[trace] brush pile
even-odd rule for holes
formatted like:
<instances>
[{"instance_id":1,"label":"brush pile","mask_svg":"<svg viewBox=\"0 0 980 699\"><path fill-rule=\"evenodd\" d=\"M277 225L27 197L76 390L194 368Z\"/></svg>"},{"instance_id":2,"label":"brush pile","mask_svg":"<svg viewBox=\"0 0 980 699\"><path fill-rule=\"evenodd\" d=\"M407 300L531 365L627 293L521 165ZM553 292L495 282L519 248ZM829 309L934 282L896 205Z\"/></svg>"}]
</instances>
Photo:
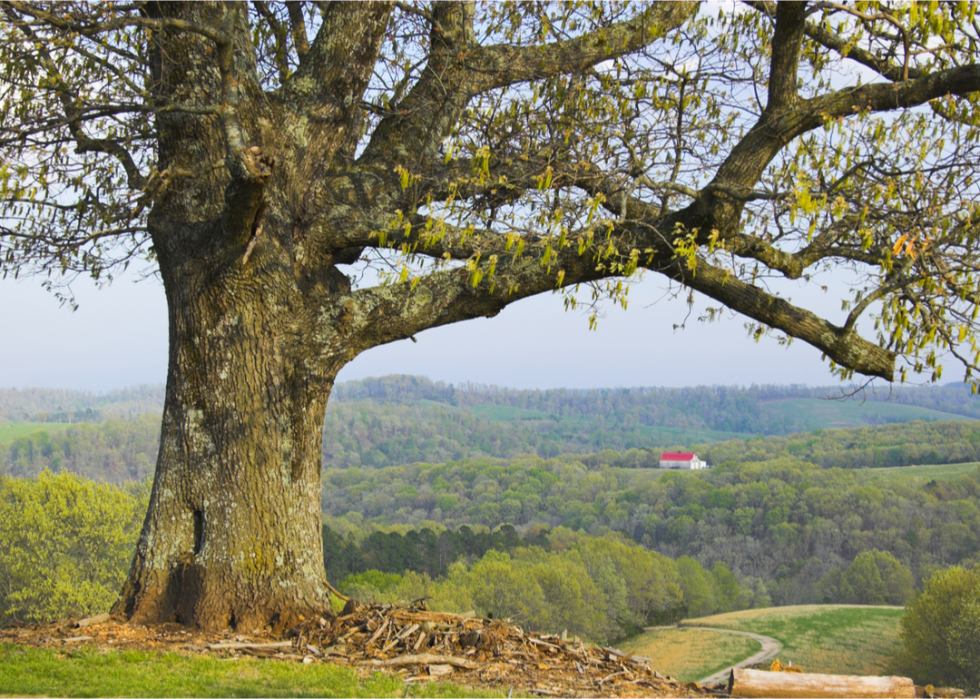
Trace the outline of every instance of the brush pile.
<instances>
[{"instance_id":1,"label":"brush pile","mask_svg":"<svg viewBox=\"0 0 980 699\"><path fill-rule=\"evenodd\" d=\"M631 656L614 649L587 644L574 637L530 633L504 621L428 611L420 607L394 608L389 605L371 605L345 609L349 612L330 621L323 619L308 621L292 631L296 647L310 655L367 668L402 670L405 682L422 682L438 677L449 677L461 684L508 688L522 694L549 696L703 696L724 693L692 683L681 683L662 676L650 667L649 659Z\"/></svg>"}]
</instances>

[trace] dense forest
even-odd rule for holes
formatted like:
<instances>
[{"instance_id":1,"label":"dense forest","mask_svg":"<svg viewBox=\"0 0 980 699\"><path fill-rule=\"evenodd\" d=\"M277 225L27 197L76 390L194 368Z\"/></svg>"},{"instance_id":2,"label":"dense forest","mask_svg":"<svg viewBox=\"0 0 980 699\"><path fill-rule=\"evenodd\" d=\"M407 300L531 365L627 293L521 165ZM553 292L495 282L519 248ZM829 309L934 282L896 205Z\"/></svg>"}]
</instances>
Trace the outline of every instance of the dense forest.
<instances>
[{"instance_id":1,"label":"dense forest","mask_svg":"<svg viewBox=\"0 0 980 699\"><path fill-rule=\"evenodd\" d=\"M565 631L593 641L613 641L656 622L752 607L766 607L772 602L762 579L739 581L724 563L716 562L709 571L689 555L673 559L650 551L619 533L605 531L595 535L563 528L529 528L521 535L515 527L504 524L493 531L479 526L449 530L431 522L419 528L397 527L379 528L349 516L341 520L327 517L323 535L327 575L356 600L405 601L424 599L430 609L508 618L534 630ZM69 474L44 471L35 478L0 477L0 622L53 620L104 612L115 598L126 571L148 496L148 482L119 487ZM912 592L912 577L907 568L885 551L864 552L831 581L844 600L862 603L903 603Z\"/></svg>"},{"instance_id":2,"label":"dense forest","mask_svg":"<svg viewBox=\"0 0 980 699\"><path fill-rule=\"evenodd\" d=\"M437 523L451 530L468 524L495 528L507 522L526 532L557 527L594 534L615 530L670 559L688 555L708 569L722 562L744 585L763 579L769 596L776 605L840 601L843 595L833 582L863 551L889 552L921 582L937 568L980 561L980 471L955 480L916 485L899 481L885 483L862 471L822 468L786 457L763 463L721 466L705 472L666 472L618 468L602 463L601 455L576 460L571 457L543 460L532 456L511 460L468 460L437 465L420 464L380 469L352 469L328 472L323 504L328 523L342 532L345 519L356 529L366 522L380 525Z\"/></svg>"}]
</instances>

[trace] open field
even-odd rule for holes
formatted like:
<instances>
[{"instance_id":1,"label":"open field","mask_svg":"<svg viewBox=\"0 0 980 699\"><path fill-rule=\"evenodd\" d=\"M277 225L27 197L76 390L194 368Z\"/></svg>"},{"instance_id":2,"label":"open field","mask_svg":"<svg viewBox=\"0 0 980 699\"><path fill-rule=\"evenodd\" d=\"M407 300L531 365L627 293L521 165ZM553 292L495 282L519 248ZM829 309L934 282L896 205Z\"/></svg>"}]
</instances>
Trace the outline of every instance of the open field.
<instances>
[{"instance_id":1,"label":"open field","mask_svg":"<svg viewBox=\"0 0 980 699\"><path fill-rule=\"evenodd\" d=\"M68 423L26 422L4 422L0 424L0 445L10 442L38 431L46 431L50 435L72 426Z\"/></svg>"},{"instance_id":2,"label":"open field","mask_svg":"<svg viewBox=\"0 0 980 699\"><path fill-rule=\"evenodd\" d=\"M899 638L899 621L905 610L899 607L872 607L849 605L805 605L745 611L687 620L682 625L715 627L749 631L772 637L782 643L783 649L778 657L784 664L790 662L808 672L838 674L884 675L890 673L890 667L901 646Z\"/></svg>"},{"instance_id":3,"label":"open field","mask_svg":"<svg viewBox=\"0 0 980 699\"><path fill-rule=\"evenodd\" d=\"M799 398L773 401L762 403L759 407L765 412L776 416L789 415L798 426L800 431L854 427L861 427L878 422L906 422L917 420L931 422L945 420L971 420L966 416L903 404L878 401L859 402L850 400L844 401Z\"/></svg>"},{"instance_id":4,"label":"open field","mask_svg":"<svg viewBox=\"0 0 980 699\"><path fill-rule=\"evenodd\" d=\"M450 683L415 683L407 686L398 676L375 673L360 679L355 669L318 663L310 665L254 659L221 659L142 651L119 651L104 653L88 650L52 650L7 645L0 647L0 696L125 697L152 697L171 696L194 697L469 697L505 696L499 693L475 692Z\"/></svg>"},{"instance_id":5,"label":"open field","mask_svg":"<svg viewBox=\"0 0 980 699\"><path fill-rule=\"evenodd\" d=\"M927 465L885 468L863 469L858 472L862 475L871 479L881 478L885 483L905 482L909 485L920 485L933 480L954 480L962 475L969 475L976 476L980 471L980 463L976 462L967 463Z\"/></svg>"},{"instance_id":6,"label":"open field","mask_svg":"<svg viewBox=\"0 0 980 699\"><path fill-rule=\"evenodd\" d=\"M649 631L622 644L619 649L639 656L652 658L650 665L662 674L684 681L697 681L737 663L760 650L761 646L757 641L743 636L697 629L673 628L662 628Z\"/></svg>"}]
</instances>

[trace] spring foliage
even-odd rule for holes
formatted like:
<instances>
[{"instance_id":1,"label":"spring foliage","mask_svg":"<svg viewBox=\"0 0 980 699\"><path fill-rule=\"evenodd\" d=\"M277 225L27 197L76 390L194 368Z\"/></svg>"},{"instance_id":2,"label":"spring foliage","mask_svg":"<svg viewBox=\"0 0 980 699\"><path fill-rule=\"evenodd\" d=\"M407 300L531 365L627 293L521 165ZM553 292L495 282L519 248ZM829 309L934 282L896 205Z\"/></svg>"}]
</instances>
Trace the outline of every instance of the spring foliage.
<instances>
[{"instance_id":1,"label":"spring foliage","mask_svg":"<svg viewBox=\"0 0 980 699\"><path fill-rule=\"evenodd\" d=\"M961 687L969 693L975 693L980 687L980 583L980 565L968 569L956 567L938 572L929 579L922 594L909 603L906 614L901 621L901 634L905 650L904 661L915 678L923 683L946 684Z\"/></svg>"},{"instance_id":2,"label":"spring foliage","mask_svg":"<svg viewBox=\"0 0 980 699\"><path fill-rule=\"evenodd\" d=\"M108 484L91 481L69 473L53 474L45 469L36 479L0 478L0 620L40 621L105 612L114 601L126 574L133 545L138 533L148 495L144 486L122 489Z\"/></svg>"}]
</instances>

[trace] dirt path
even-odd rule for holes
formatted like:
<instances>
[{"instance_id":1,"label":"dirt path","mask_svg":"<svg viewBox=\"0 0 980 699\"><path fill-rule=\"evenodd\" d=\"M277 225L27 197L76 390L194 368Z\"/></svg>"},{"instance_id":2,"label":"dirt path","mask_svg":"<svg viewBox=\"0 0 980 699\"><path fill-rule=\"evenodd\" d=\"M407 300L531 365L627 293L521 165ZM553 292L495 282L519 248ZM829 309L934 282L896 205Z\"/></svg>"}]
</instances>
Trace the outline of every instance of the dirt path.
<instances>
[{"instance_id":1,"label":"dirt path","mask_svg":"<svg viewBox=\"0 0 980 699\"><path fill-rule=\"evenodd\" d=\"M760 651L738 663L699 681L702 684L721 684L727 682L731 669L749 666L764 662L774 657L782 650L782 646L776 639L756 633L711 627L705 627L684 625L678 628L685 628L720 632L746 636L759 642L762 647Z\"/></svg>"}]
</instances>

